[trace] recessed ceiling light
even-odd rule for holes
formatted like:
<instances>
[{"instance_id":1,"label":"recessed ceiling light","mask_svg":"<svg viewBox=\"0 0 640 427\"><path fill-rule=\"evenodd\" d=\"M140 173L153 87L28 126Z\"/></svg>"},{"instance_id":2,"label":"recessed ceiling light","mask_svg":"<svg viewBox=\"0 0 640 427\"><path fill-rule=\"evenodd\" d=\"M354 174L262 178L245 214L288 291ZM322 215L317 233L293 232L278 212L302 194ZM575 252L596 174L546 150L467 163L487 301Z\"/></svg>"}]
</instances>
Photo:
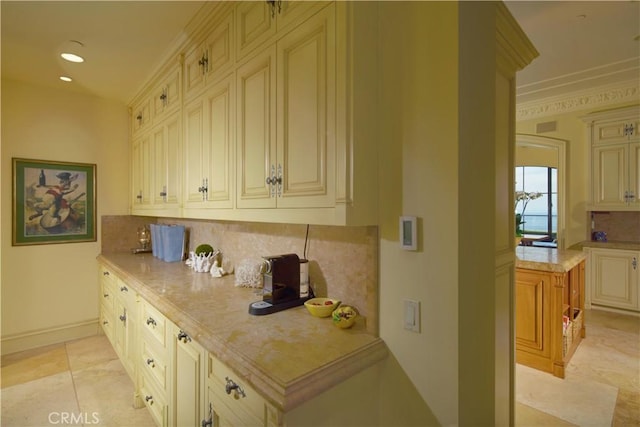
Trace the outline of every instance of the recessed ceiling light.
<instances>
[{"instance_id":1,"label":"recessed ceiling light","mask_svg":"<svg viewBox=\"0 0 640 427\"><path fill-rule=\"evenodd\" d=\"M70 40L64 47L62 50L61 57L66 60L71 62L78 63L84 62L84 58L79 54L81 50L84 46L81 42L74 40Z\"/></svg>"},{"instance_id":2,"label":"recessed ceiling light","mask_svg":"<svg viewBox=\"0 0 640 427\"><path fill-rule=\"evenodd\" d=\"M72 80L72 78L67 76L60 76L59 79L65 82L71 82Z\"/></svg>"},{"instance_id":3,"label":"recessed ceiling light","mask_svg":"<svg viewBox=\"0 0 640 427\"><path fill-rule=\"evenodd\" d=\"M64 52L60 54L62 58L70 62L79 63L84 62L84 58L78 55L68 52Z\"/></svg>"}]
</instances>

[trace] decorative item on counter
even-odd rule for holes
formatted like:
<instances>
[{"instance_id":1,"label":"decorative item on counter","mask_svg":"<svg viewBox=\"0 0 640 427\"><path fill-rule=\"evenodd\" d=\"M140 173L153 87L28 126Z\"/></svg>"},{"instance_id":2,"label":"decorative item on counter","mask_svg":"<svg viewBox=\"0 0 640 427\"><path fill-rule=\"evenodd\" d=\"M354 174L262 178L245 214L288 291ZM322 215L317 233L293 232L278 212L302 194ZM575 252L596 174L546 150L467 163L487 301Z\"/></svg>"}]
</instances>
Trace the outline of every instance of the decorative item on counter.
<instances>
[{"instance_id":1,"label":"decorative item on counter","mask_svg":"<svg viewBox=\"0 0 640 427\"><path fill-rule=\"evenodd\" d=\"M349 328L354 324L358 315L357 310L350 306L345 305L341 305L336 309L332 312L332 318L333 324L339 327L344 329Z\"/></svg>"},{"instance_id":2,"label":"decorative item on counter","mask_svg":"<svg viewBox=\"0 0 640 427\"><path fill-rule=\"evenodd\" d=\"M603 231L594 231L592 234L592 240L594 241L607 242L607 233Z\"/></svg>"},{"instance_id":3,"label":"decorative item on counter","mask_svg":"<svg viewBox=\"0 0 640 427\"><path fill-rule=\"evenodd\" d=\"M263 277L261 268L263 264L263 259L244 259L235 267L235 285L240 287L263 288Z\"/></svg>"},{"instance_id":4,"label":"decorative item on counter","mask_svg":"<svg viewBox=\"0 0 640 427\"><path fill-rule=\"evenodd\" d=\"M154 257L161 259L163 258L163 252L162 247L163 249L162 236L161 229L159 224L154 224L150 224L151 238L152 253Z\"/></svg>"},{"instance_id":5,"label":"decorative item on counter","mask_svg":"<svg viewBox=\"0 0 640 427\"><path fill-rule=\"evenodd\" d=\"M233 266L229 260L223 259L221 263L217 260L221 257L219 257L216 259L211 267L210 272L211 276L216 277L221 277L227 274L233 273Z\"/></svg>"},{"instance_id":6,"label":"decorative item on counter","mask_svg":"<svg viewBox=\"0 0 640 427\"><path fill-rule=\"evenodd\" d=\"M307 300L304 304L307 309L313 316L322 318L331 316L332 312L342 303L338 300L330 298L325 298L317 297Z\"/></svg>"},{"instance_id":7,"label":"decorative item on counter","mask_svg":"<svg viewBox=\"0 0 640 427\"><path fill-rule=\"evenodd\" d=\"M197 272L210 272L211 266L217 262L216 259L220 252L218 250L214 250L212 246L207 244L201 244L196 247L195 251L191 251L189 258L185 263L192 268Z\"/></svg>"},{"instance_id":8,"label":"decorative item on counter","mask_svg":"<svg viewBox=\"0 0 640 427\"><path fill-rule=\"evenodd\" d=\"M147 226L142 226L137 228L137 240L140 245L138 248L133 248L132 251L133 254L153 252L151 247L150 244L152 240L151 232Z\"/></svg>"},{"instance_id":9,"label":"decorative item on counter","mask_svg":"<svg viewBox=\"0 0 640 427\"><path fill-rule=\"evenodd\" d=\"M300 298L307 298L309 295L309 261L306 259L300 259Z\"/></svg>"},{"instance_id":10,"label":"decorative item on counter","mask_svg":"<svg viewBox=\"0 0 640 427\"><path fill-rule=\"evenodd\" d=\"M166 262L173 262L182 261L184 257L185 245L185 227L182 225L160 225L160 229L162 245L162 259Z\"/></svg>"}]
</instances>

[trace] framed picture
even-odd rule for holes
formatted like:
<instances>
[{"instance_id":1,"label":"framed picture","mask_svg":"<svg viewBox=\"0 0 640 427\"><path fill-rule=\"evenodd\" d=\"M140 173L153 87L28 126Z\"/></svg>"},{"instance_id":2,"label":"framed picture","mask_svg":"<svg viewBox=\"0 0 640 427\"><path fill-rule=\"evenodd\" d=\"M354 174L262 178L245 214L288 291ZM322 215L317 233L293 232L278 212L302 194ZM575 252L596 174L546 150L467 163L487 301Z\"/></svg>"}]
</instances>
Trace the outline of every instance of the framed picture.
<instances>
[{"instance_id":1,"label":"framed picture","mask_svg":"<svg viewBox=\"0 0 640 427\"><path fill-rule=\"evenodd\" d=\"M13 158L13 246L96 241L96 165L76 163Z\"/></svg>"}]
</instances>

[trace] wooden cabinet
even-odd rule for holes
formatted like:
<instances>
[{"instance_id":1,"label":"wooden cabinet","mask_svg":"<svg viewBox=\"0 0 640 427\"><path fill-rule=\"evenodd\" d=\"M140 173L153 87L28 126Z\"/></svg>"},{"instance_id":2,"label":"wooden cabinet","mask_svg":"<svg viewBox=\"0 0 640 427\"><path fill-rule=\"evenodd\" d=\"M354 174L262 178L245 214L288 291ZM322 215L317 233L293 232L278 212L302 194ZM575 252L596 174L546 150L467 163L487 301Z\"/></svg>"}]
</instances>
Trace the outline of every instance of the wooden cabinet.
<instances>
[{"instance_id":1,"label":"wooden cabinet","mask_svg":"<svg viewBox=\"0 0 640 427\"><path fill-rule=\"evenodd\" d=\"M174 371L173 375L175 380L174 393L175 420L172 425L181 426L199 426L205 417L203 412L204 408L205 371L207 352L184 331L176 328L172 338L175 354Z\"/></svg>"},{"instance_id":2,"label":"wooden cabinet","mask_svg":"<svg viewBox=\"0 0 640 427\"><path fill-rule=\"evenodd\" d=\"M588 123L588 133L591 144L591 210L640 210L640 132L638 128L640 124L640 110L637 106L599 113L595 113L584 118Z\"/></svg>"},{"instance_id":3,"label":"wooden cabinet","mask_svg":"<svg viewBox=\"0 0 640 427\"><path fill-rule=\"evenodd\" d=\"M166 66L131 104L132 122L131 212L138 215L248 221L340 225L371 225L377 222L377 136L374 125L378 112L376 98L377 80L376 55L368 40L377 37L376 28L366 23L377 18L377 8L365 2L285 2L244 2L212 4L195 29L189 28L191 39L178 49L178 56L184 54L182 73L175 71L175 64ZM176 128L178 132L179 155L173 155L175 146L169 144ZM179 100L176 110L181 117L173 128L168 122L174 118L175 97ZM177 80L183 88L172 89ZM170 102L165 106L165 91Z\"/></svg>"},{"instance_id":4,"label":"wooden cabinet","mask_svg":"<svg viewBox=\"0 0 640 427\"><path fill-rule=\"evenodd\" d=\"M184 66L184 90L186 99L190 99L201 94L203 89L210 83L214 83L229 73L235 63L234 10L223 10L218 12L221 17L214 20L206 27L214 29L205 34L202 41L188 48L185 55Z\"/></svg>"},{"instance_id":5,"label":"wooden cabinet","mask_svg":"<svg viewBox=\"0 0 640 427\"><path fill-rule=\"evenodd\" d=\"M273 45L260 51L238 69L237 76L238 99L237 170L237 208L314 208L335 206L336 143L335 138L335 10L332 4L286 34Z\"/></svg>"},{"instance_id":6,"label":"wooden cabinet","mask_svg":"<svg viewBox=\"0 0 640 427\"><path fill-rule=\"evenodd\" d=\"M185 170L184 207L187 215L197 216L201 215L193 209L212 208L233 208L233 186L234 182L233 167L233 144L235 120L234 74L229 74L226 78L208 88L204 94L187 105L184 112L185 122Z\"/></svg>"},{"instance_id":7,"label":"wooden cabinet","mask_svg":"<svg viewBox=\"0 0 640 427\"><path fill-rule=\"evenodd\" d=\"M588 287L590 291L590 303L595 306L599 306L640 312L640 273L638 267L638 262L640 255L639 251L613 249L585 248L586 252L589 254L590 268L588 282Z\"/></svg>"},{"instance_id":8,"label":"wooden cabinet","mask_svg":"<svg viewBox=\"0 0 640 427\"><path fill-rule=\"evenodd\" d=\"M209 355L206 380L207 396L206 404L207 414L207 421L212 421L212 425L221 427L244 426L258 426L273 427L282 425L282 415L253 389L248 385L245 380L212 355Z\"/></svg>"},{"instance_id":9,"label":"wooden cabinet","mask_svg":"<svg viewBox=\"0 0 640 427\"><path fill-rule=\"evenodd\" d=\"M585 261L582 261L567 272L553 272L516 268L516 286L515 290L516 308L516 362L551 373L564 379L565 368L585 334L584 312Z\"/></svg>"}]
</instances>

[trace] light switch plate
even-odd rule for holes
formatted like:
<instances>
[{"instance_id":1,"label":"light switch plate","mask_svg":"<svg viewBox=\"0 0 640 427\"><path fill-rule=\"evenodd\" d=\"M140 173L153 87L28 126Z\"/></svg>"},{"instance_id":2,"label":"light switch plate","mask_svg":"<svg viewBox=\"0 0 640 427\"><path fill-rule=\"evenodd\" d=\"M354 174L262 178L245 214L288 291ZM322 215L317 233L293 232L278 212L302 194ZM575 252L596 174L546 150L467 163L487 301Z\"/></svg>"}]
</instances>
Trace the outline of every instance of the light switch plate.
<instances>
[{"instance_id":1,"label":"light switch plate","mask_svg":"<svg viewBox=\"0 0 640 427\"><path fill-rule=\"evenodd\" d=\"M415 332L420 333L420 302L412 300L404 300L404 328L411 331Z\"/></svg>"}]
</instances>

